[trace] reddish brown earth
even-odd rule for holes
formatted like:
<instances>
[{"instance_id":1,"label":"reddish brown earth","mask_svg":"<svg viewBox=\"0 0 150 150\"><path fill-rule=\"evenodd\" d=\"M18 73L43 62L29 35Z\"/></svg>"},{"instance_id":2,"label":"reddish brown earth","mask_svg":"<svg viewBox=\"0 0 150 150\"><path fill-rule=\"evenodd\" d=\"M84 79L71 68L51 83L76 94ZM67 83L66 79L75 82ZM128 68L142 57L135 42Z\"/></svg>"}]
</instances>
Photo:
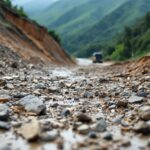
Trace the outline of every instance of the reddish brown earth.
<instances>
[{"instance_id":1,"label":"reddish brown earth","mask_svg":"<svg viewBox=\"0 0 150 150\"><path fill-rule=\"evenodd\" d=\"M21 17L9 9L4 6L3 5L1 1L0 3L0 18L2 15L2 19L0 21L0 44L11 49L19 55L23 59L33 63L38 63L40 62L57 64L62 65L69 65L74 63L61 47L48 33L46 29L34 23L27 19Z\"/></svg>"},{"instance_id":2,"label":"reddish brown earth","mask_svg":"<svg viewBox=\"0 0 150 150\"><path fill-rule=\"evenodd\" d=\"M146 56L141 58L140 59L133 62L127 63L126 68L127 72L131 75L143 74L150 73L150 56Z\"/></svg>"}]
</instances>

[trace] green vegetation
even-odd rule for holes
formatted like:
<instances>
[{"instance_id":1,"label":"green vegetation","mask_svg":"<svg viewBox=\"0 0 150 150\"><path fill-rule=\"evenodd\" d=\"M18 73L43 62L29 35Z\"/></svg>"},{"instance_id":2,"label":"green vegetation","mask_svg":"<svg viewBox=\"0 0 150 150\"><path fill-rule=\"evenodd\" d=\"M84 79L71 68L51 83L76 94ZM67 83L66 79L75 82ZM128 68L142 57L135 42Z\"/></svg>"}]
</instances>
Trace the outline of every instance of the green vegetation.
<instances>
[{"instance_id":1,"label":"green vegetation","mask_svg":"<svg viewBox=\"0 0 150 150\"><path fill-rule=\"evenodd\" d=\"M119 40L118 41L115 47L115 51L110 55L110 58L117 60L123 60L128 59L139 56L143 55L147 53L150 53L150 13L147 13L145 17L144 17L140 20L134 26L130 28L131 27L125 27L124 32L121 36L118 37Z\"/></svg>"},{"instance_id":2,"label":"green vegetation","mask_svg":"<svg viewBox=\"0 0 150 150\"><path fill-rule=\"evenodd\" d=\"M72 36L67 37L63 38L63 44L65 48L66 49L70 51L71 53L75 51L76 55L79 56L82 52L83 51L87 51L90 47L90 45L94 45L98 44L99 45L103 45L105 51L105 47L107 47L112 44L117 40L117 36L124 30L124 26L128 25L129 26L134 24L137 20L138 19L143 16L148 12L150 11L150 5L148 5L148 0L129 0L114 11L106 16L96 24L89 28L84 31L78 33L72 37ZM87 57L86 55L82 57ZM69 42L66 41L70 40L69 41ZM103 53L108 53L106 52L105 52Z\"/></svg>"},{"instance_id":3,"label":"green vegetation","mask_svg":"<svg viewBox=\"0 0 150 150\"><path fill-rule=\"evenodd\" d=\"M113 48L111 46L117 41L117 37L123 32L125 26L130 26L134 24L139 18L143 16L150 11L150 4L148 6L149 0L107 0L78 0L74 1L66 0L61 0L46 8L46 10L42 12L38 12L30 15L30 17L37 20L40 24L44 25L50 29L56 30L60 35L62 40L61 42L64 48L72 55L80 57L89 57L95 51L103 51L104 55L107 57L113 54L112 59L117 55L114 51L118 48L120 52L124 54L124 58L117 57L117 59L125 59L130 57L134 54L132 50L133 49L132 44L130 39L131 37L126 38L124 44ZM124 53L120 51L121 47L127 49Z\"/></svg>"},{"instance_id":4,"label":"green vegetation","mask_svg":"<svg viewBox=\"0 0 150 150\"><path fill-rule=\"evenodd\" d=\"M37 13L34 8L34 13L30 13L33 11L28 11L30 18L35 20L39 23L46 26L49 30L53 29L59 33L60 37L53 31L50 31L50 35L54 37L56 41L61 42L62 45L71 55L81 57L90 57L94 51L102 51L105 57L109 59L122 60L128 59L142 55L148 53L150 49L150 44L149 14L147 14L150 10L149 0L74 0L76 1L68 0L60 0L40 11L37 8ZM145 19L138 20L143 17ZM35 9L35 3L33 3ZM61 41L59 40L61 36Z\"/></svg>"},{"instance_id":5,"label":"green vegetation","mask_svg":"<svg viewBox=\"0 0 150 150\"><path fill-rule=\"evenodd\" d=\"M94 46L98 47L99 43L95 43L83 44L83 48L79 43L81 39L77 40L76 44L75 42L74 44L74 40L80 36L80 34L84 33L90 28L101 20L107 15L111 13L116 9L126 2L129 0L126 0L96 0L77 0L73 1L69 0L61 0L46 8L44 11L31 14L29 12L29 15L32 19L37 20L40 24L45 25L49 29L53 29L57 31L60 35L62 40L62 44L66 50L72 54L80 56L86 54L84 57L89 56L90 52L85 52L87 51L91 51L90 48ZM89 37L84 37L87 38ZM80 51L81 53L78 52Z\"/></svg>"},{"instance_id":6,"label":"green vegetation","mask_svg":"<svg viewBox=\"0 0 150 150\"><path fill-rule=\"evenodd\" d=\"M27 18L27 16L25 12L24 11L23 7L14 6L12 5L11 0L3 0L3 1L6 6L14 11L21 16Z\"/></svg>"}]
</instances>

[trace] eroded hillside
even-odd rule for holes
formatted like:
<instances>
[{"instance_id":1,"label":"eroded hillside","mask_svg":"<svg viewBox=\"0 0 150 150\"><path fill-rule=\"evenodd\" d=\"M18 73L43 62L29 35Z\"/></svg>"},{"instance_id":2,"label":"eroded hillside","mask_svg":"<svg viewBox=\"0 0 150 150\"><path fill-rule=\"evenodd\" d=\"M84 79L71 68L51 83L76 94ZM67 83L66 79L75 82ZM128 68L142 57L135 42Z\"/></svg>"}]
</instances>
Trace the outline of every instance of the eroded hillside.
<instances>
[{"instance_id":1,"label":"eroded hillside","mask_svg":"<svg viewBox=\"0 0 150 150\"><path fill-rule=\"evenodd\" d=\"M21 57L25 60L26 60L33 63L38 63L40 62L58 64L73 64L73 62L70 57L66 54L59 44L49 35L46 29L40 26L39 26L31 21L20 16L8 8L4 6L4 5L1 1L0 4L0 44L5 46L11 49L15 52Z\"/></svg>"}]
</instances>

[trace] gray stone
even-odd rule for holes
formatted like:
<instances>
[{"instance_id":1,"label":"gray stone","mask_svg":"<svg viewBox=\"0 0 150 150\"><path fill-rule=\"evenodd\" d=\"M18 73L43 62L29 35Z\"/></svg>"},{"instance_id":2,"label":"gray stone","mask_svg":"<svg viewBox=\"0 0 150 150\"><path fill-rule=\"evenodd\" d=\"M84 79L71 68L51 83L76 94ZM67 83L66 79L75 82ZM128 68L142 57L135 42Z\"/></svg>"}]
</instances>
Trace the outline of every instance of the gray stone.
<instances>
[{"instance_id":1,"label":"gray stone","mask_svg":"<svg viewBox=\"0 0 150 150\"><path fill-rule=\"evenodd\" d=\"M141 91L138 91L137 95L140 97L147 97L148 94L143 90L139 90Z\"/></svg>"},{"instance_id":2,"label":"gray stone","mask_svg":"<svg viewBox=\"0 0 150 150\"><path fill-rule=\"evenodd\" d=\"M43 101L39 98L33 95L29 95L25 97L21 99L20 98L19 104L23 106L24 107L26 111L36 113L37 115L43 113L45 113L46 107L43 103Z\"/></svg>"},{"instance_id":3,"label":"gray stone","mask_svg":"<svg viewBox=\"0 0 150 150\"><path fill-rule=\"evenodd\" d=\"M66 109L64 111L63 109L62 115L66 117L70 115L71 114L70 110Z\"/></svg>"},{"instance_id":4,"label":"gray stone","mask_svg":"<svg viewBox=\"0 0 150 150\"><path fill-rule=\"evenodd\" d=\"M40 139L45 142L51 142L55 140L59 137L59 132L57 130L54 130L41 134Z\"/></svg>"},{"instance_id":5,"label":"gray stone","mask_svg":"<svg viewBox=\"0 0 150 150\"><path fill-rule=\"evenodd\" d=\"M84 98L93 98L93 94L91 92L85 91L85 93L83 95Z\"/></svg>"},{"instance_id":6,"label":"gray stone","mask_svg":"<svg viewBox=\"0 0 150 150\"><path fill-rule=\"evenodd\" d=\"M0 104L0 120L2 121L6 121L10 118L9 117L10 110L8 106L4 104Z\"/></svg>"},{"instance_id":7,"label":"gray stone","mask_svg":"<svg viewBox=\"0 0 150 150\"><path fill-rule=\"evenodd\" d=\"M49 106L55 108L56 108L60 105L57 103L53 103L53 104Z\"/></svg>"},{"instance_id":8,"label":"gray stone","mask_svg":"<svg viewBox=\"0 0 150 150\"><path fill-rule=\"evenodd\" d=\"M116 107L115 103L114 105L109 106L109 109L115 109Z\"/></svg>"},{"instance_id":9,"label":"gray stone","mask_svg":"<svg viewBox=\"0 0 150 150\"><path fill-rule=\"evenodd\" d=\"M59 83L59 87L62 88L64 88L66 86L64 81L60 81Z\"/></svg>"},{"instance_id":10,"label":"gray stone","mask_svg":"<svg viewBox=\"0 0 150 150\"><path fill-rule=\"evenodd\" d=\"M98 132L102 132L106 131L107 127L107 124L105 120L103 119L102 119L97 122L95 130Z\"/></svg>"},{"instance_id":11,"label":"gray stone","mask_svg":"<svg viewBox=\"0 0 150 150\"><path fill-rule=\"evenodd\" d=\"M46 89L46 85L43 83L39 83L35 85L35 89Z\"/></svg>"},{"instance_id":12,"label":"gray stone","mask_svg":"<svg viewBox=\"0 0 150 150\"><path fill-rule=\"evenodd\" d=\"M3 95L8 95L9 97L9 90L0 90L0 96Z\"/></svg>"},{"instance_id":13,"label":"gray stone","mask_svg":"<svg viewBox=\"0 0 150 150\"><path fill-rule=\"evenodd\" d=\"M95 115L96 120L100 120L100 119L105 117L103 113L101 112L100 112L96 114Z\"/></svg>"},{"instance_id":14,"label":"gray stone","mask_svg":"<svg viewBox=\"0 0 150 150\"><path fill-rule=\"evenodd\" d=\"M94 139L98 138L97 137L97 136L96 132L92 131L90 133L89 131L88 137Z\"/></svg>"},{"instance_id":15,"label":"gray stone","mask_svg":"<svg viewBox=\"0 0 150 150\"><path fill-rule=\"evenodd\" d=\"M0 129L4 130L8 130L12 127L11 126L9 123L2 121L0 121Z\"/></svg>"},{"instance_id":16,"label":"gray stone","mask_svg":"<svg viewBox=\"0 0 150 150\"><path fill-rule=\"evenodd\" d=\"M139 103L143 101L143 97L139 97L139 96L132 95L128 100L129 103Z\"/></svg>"},{"instance_id":17,"label":"gray stone","mask_svg":"<svg viewBox=\"0 0 150 150\"><path fill-rule=\"evenodd\" d=\"M9 91L5 90L0 90L0 99L4 99L9 101L11 98L10 94L9 96Z\"/></svg>"},{"instance_id":18,"label":"gray stone","mask_svg":"<svg viewBox=\"0 0 150 150\"><path fill-rule=\"evenodd\" d=\"M6 88L9 89L14 89L14 85L10 83L8 83L7 85L6 83Z\"/></svg>"},{"instance_id":19,"label":"gray stone","mask_svg":"<svg viewBox=\"0 0 150 150\"><path fill-rule=\"evenodd\" d=\"M25 93L21 92L22 93L16 93L12 96L15 98L19 98L19 99L24 97L28 95L29 94Z\"/></svg>"},{"instance_id":20,"label":"gray stone","mask_svg":"<svg viewBox=\"0 0 150 150\"><path fill-rule=\"evenodd\" d=\"M113 135L110 133L105 133L103 136L104 139L109 141L113 139Z\"/></svg>"},{"instance_id":21,"label":"gray stone","mask_svg":"<svg viewBox=\"0 0 150 150\"><path fill-rule=\"evenodd\" d=\"M111 100L111 98L107 96L105 98L104 96L104 101L108 103L108 105Z\"/></svg>"},{"instance_id":22,"label":"gray stone","mask_svg":"<svg viewBox=\"0 0 150 150\"><path fill-rule=\"evenodd\" d=\"M122 122L123 117L124 119L124 115L120 115L122 116L118 116L111 121L117 124L121 124Z\"/></svg>"}]
</instances>

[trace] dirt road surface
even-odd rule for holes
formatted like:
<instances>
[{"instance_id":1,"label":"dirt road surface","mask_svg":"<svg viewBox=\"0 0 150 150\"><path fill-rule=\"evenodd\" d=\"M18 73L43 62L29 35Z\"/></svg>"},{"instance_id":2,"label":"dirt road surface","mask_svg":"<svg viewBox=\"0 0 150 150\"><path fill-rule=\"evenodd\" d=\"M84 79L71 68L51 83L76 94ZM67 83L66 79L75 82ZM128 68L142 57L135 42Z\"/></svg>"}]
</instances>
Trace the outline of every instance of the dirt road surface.
<instances>
[{"instance_id":1,"label":"dirt road surface","mask_svg":"<svg viewBox=\"0 0 150 150\"><path fill-rule=\"evenodd\" d=\"M71 68L59 67L38 67L18 61L14 63L9 60L9 62L3 57L0 61L0 144L0 150L73 150L150 150L150 76L149 72L132 76L124 71L124 64L112 65L113 63L93 64L88 60L79 60L79 65Z\"/></svg>"}]
</instances>

